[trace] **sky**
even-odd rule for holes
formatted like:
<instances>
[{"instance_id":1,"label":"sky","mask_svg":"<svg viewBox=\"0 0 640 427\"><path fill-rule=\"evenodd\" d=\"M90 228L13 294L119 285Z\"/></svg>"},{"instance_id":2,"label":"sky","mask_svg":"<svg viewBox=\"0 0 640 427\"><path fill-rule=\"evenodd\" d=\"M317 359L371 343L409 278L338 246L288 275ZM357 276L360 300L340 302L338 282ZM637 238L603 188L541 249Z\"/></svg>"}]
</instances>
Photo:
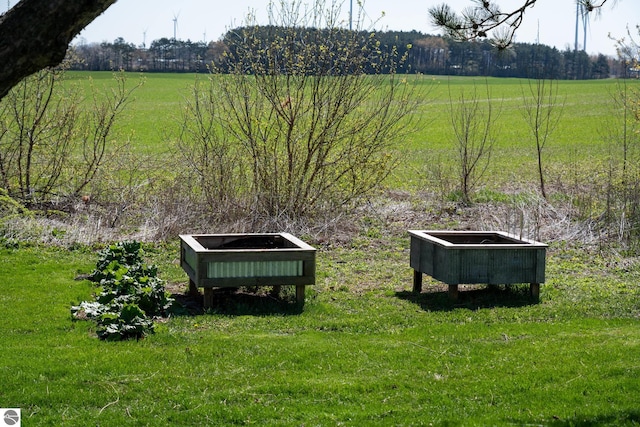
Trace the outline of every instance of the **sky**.
<instances>
[{"instance_id":1,"label":"sky","mask_svg":"<svg viewBox=\"0 0 640 427\"><path fill-rule=\"evenodd\" d=\"M216 41L229 29L242 25L248 13L254 13L259 24L269 24L267 10L270 0L229 0L223 1L195 0L118 0L112 6L92 23L74 40L74 44L108 41L112 42L119 37L138 46L163 37L172 38L175 30L177 39L196 41ZM516 42L531 43L539 42L563 50L568 47L573 48L575 37L576 7L575 0L538 0L535 6L527 11L524 22L517 34ZM364 0L366 26L373 25L373 29L389 31L407 31L416 30L426 34L440 34L439 30L431 25L427 12L430 7L445 2L458 12L472 4L472 0ZM617 38L625 36L627 26L637 35L635 28L640 22L640 0L608 0L598 17L592 17L587 28L586 51L590 54L602 53L615 56L615 43L609 39L609 34ZM345 27L348 27L348 16L350 1L357 10L358 0L343 0ZM498 0L498 4L505 10L516 5L521 5L523 0ZM6 5L0 4L0 12L4 12L8 6L15 4L16 0L9 0ZM579 46L583 46L583 29L580 23ZM310 0L299 0L305 4Z\"/></svg>"}]
</instances>

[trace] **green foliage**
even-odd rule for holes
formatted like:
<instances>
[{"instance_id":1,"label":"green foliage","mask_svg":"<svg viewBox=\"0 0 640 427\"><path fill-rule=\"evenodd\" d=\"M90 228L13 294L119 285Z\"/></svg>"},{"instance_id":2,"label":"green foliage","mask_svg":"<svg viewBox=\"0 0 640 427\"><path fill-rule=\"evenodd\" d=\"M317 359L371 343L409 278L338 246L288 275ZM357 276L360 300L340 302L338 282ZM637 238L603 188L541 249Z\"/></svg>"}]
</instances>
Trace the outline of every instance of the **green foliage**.
<instances>
[{"instance_id":1,"label":"green foliage","mask_svg":"<svg viewBox=\"0 0 640 427\"><path fill-rule=\"evenodd\" d=\"M29 213L29 210L16 200L10 196L5 188L0 187L0 218L5 219L9 216L14 215L23 215Z\"/></svg>"},{"instance_id":2,"label":"green foliage","mask_svg":"<svg viewBox=\"0 0 640 427\"><path fill-rule=\"evenodd\" d=\"M10 249L17 249L19 246L19 241L15 237L5 235L4 224L14 218L23 217L29 217L33 216L32 212L16 200L9 195L5 188L0 187L0 246Z\"/></svg>"},{"instance_id":3,"label":"green foliage","mask_svg":"<svg viewBox=\"0 0 640 427\"><path fill-rule=\"evenodd\" d=\"M99 282L108 275L113 274L117 265L122 265L126 269L140 265L143 261L142 257L143 253L141 243L134 241L123 241L108 246L99 253L99 258L96 264L96 268L92 274L91 281Z\"/></svg>"},{"instance_id":4,"label":"green foliage","mask_svg":"<svg viewBox=\"0 0 640 427\"><path fill-rule=\"evenodd\" d=\"M96 268L88 278L101 287L95 302L83 302L71 309L75 318L87 318L96 320L98 337L109 341L143 337L153 331L154 326L152 318L166 315L174 302L165 291L164 281L157 277L157 266L143 264L143 251L140 243L136 241L123 241L109 246L100 252Z\"/></svg>"},{"instance_id":5,"label":"green foliage","mask_svg":"<svg viewBox=\"0 0 640 427\"><path fill-rule=\"evenodd\" d=\"M109 304L110 311L104 312L97 320L98 327L96 331L99 338L109 341L116 341L133 337L140 338L153 331L153 324L152 320L147 318L146 314L136 303L116 304Z\"/></svg>"}]
</instances>

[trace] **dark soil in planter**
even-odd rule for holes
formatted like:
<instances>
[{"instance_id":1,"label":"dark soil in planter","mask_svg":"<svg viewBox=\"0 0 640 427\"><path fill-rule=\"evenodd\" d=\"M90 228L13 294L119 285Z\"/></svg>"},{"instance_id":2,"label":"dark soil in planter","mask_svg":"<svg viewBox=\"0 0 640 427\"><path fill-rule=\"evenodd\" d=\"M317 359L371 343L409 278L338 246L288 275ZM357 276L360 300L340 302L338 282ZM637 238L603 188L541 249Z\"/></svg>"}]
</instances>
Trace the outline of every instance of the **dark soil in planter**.
<instances>
[{"instance_id":1,"label":"dark soil in planter","mask_svg":"<svg viewBox=\"0 0 640 427\"><path fill-rule=\"evenodd\" d=\"M224 243L218 246L208 247L208 249L278 249L286 247L284 239L278 236L249 236L236 239L232 241Z\"/></svg>"},{"instance_id":2,"label":"dark soil in planter","mask_svg":"<svg viewBox=\"0 0 640 427\"><path fill-rule=\"evenodd\" d=\"M432 233L433 236L453 244L489 244L487 245L496 244L522 244L523 242L514 240L495 234L490 233L477 235L451 234L438 234Z\"/></svg>"}]
</instances>

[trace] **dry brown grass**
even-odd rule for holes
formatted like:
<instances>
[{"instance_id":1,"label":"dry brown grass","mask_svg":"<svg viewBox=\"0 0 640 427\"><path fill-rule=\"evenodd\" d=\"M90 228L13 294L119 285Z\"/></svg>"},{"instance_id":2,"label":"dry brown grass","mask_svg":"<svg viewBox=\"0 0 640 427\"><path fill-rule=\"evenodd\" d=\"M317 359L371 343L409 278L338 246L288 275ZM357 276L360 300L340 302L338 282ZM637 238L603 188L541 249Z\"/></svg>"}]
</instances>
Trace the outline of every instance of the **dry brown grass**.
<instances>
[{"instance_id":1,"label":"dry brown grass","mask_svg":"<svg viewBox=\"0 0 640 427\"><path fill-rule=\"evenodd\" d=\"M368 237L369 244L407 235L407 229L501 230L523 237L548 243L561 241L588 244L602 243L607 237L603 227L590 218L579 219L573 201L569 196L549 202L533 192L516 195L509 201L488 201L466 205L445 201L431 194L392 190L376 196L350 211L330 211L317 213L314 217L298 218L262 216L236 211L225 216L223 208L214 210L177 188L165 188L161 194L151 194L121 203L106 203L94 199L88 204L79 202L72 212L59 215L24 217L14 217L0 222L0 238L68 246L79 244L90 245L128 239L150 242L172 240L185 233L258 232L289 232L303 237L322 247L345 247L360 236Z\"/></svg>"}]
</instances>

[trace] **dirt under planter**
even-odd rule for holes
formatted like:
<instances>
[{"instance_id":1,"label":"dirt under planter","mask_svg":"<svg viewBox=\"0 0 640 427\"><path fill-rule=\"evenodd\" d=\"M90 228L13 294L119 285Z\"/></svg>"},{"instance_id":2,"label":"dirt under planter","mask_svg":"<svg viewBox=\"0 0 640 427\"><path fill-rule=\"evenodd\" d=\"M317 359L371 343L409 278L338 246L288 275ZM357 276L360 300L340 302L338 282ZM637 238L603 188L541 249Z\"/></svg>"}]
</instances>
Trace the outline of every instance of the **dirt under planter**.
<instances>
[{"instance_id":1,"label":"dirt under planter","mask_svg":"<svg viewBox=\"0 0 640 427\"><path fill-rule=\"evenodd\" d=\"M522 238L501 231L453 231L431 230L408 230L411 237L410 264L414 271L413 291L419 293L422 289L422 274L426 274L449 285L449 295L451 299L458 299L458 284L507 284L529 283L531 297L538 301L540 285L545 280L546 244Z\"/></svg>"},{"instance_id":2,"label":"dirt under planter","mask_svg":"<svg viewBox=\"0 0 640 427\"><path fill-rule=\"evenodd\" d=\"M304 304L305 285L315 285L315 249L301 240L288 233L247 233L243 234L214 234L180 235L181 247L181 265L189 277L190 292L197 293L199 287L204 288L204 305L206 309L212 306L213 288L252 286L274 286L291 285L296 286L296 299L299 304Z\"/></svg>"}]
</instances>

